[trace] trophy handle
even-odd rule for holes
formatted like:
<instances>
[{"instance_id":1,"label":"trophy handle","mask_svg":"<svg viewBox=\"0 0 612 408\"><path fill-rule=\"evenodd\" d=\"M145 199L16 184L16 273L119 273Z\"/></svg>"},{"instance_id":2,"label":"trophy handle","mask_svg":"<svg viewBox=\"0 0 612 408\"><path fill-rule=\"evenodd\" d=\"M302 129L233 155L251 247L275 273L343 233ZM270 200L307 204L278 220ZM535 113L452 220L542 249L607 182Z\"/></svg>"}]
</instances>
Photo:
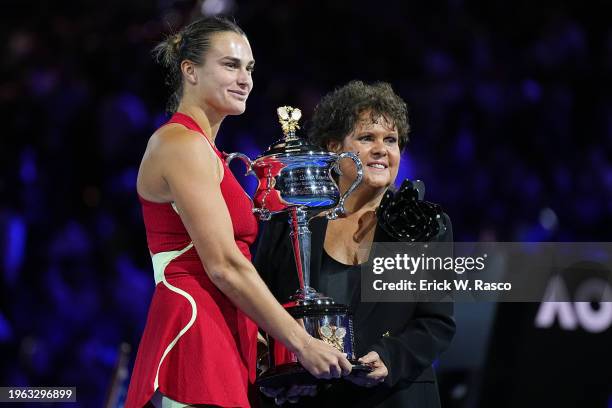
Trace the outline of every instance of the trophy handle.
<instances>
[{"instance_id":1,"label":"trophy handle","mask_svg":"<svg viewBox=\"0 0 612 408\"><path fill-rule=\"evenodd\" d=\"M252 168L252 162L249 157L242 153L235 152L228 155L225 160L228 167L231 161L237 158L239 159L246 165L247 169L245 176L253 176L257 177ZM269 210L262 208L253 208L253 213L257 214L262 221L266 221L271 218L271 214ZM250 202L253 202L252 198Z\"/></svg>"},{"instance_id":2,"label":"trophy handle","mask_svg":"<svg viewBox=\"0 0 612 408\"><path fill-rule=\"evenodd\" d=\"M338 157L335 166L339 168L339 160L346 158L350 158L354 162L357 172L357 176L355 180L345 193L340 197L339 201L337 206L330 210L328 212L326 215L327 219L332 220L336 219L340 216L343 216L346 212L344 207L344 203L347 198L357 187L361 183L363 176L363 166L359 158L355 153L351 152L342 152Z\"/></svg>"},{"instance_id":3,"label":"trophy handle","mask_svg":"<svg viewBox=\"0 0 612 408\"><path fill-rule=\"evenodd\" d=\"M251 175L255 176L254 172L252 170L252 162L249 157L242 153L236 152L229 154L228 155L225 160L227 164L228 165L229 165L231 161L237 158L239 159L246 165L247 169L245 176L247 176Z\"/></svg>"}]
</instances>

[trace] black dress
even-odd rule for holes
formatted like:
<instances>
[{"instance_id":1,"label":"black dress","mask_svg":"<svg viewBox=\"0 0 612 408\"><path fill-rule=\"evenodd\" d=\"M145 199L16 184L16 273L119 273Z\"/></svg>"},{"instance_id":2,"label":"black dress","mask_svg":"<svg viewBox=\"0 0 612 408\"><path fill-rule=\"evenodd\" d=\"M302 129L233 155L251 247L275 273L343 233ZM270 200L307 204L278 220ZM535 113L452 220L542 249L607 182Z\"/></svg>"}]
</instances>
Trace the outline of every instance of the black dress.
<instances>
[{"instance_id":1,"label":"black dress","mask_svg":"<svg viewBox=\"0 0 612 408\"><path fill-rule=\"evenodd\" d=\"M358 292L361 274L360 265L346 265L341 263L334 259L323 249L322 254L321 270L327 271L319 276L320 286L316 289L335 300L335 303L348 305L351 312L354 313L358 302Z\"/></svg>"},{"instance_id":2,"label":"black dress","mask_svg":"<svg viewBox=\"0 0 612 408\"><path fill-rule=\"evenodd\" d=\"M354 312L354 325L356 354L359 358L371 351L377 351L389 372L385 381L376 387L368 388L355 385L345 380L338 380L332 385L320 388L316 397L304 397L291 407L376 407L387 408L400 407L439 408L440 402L436 379L432 364L448 347L455 331L452 303L368 303L360 301L360 272L357 266L342 265L325 254L323 246L328 221L323 218L316 218L310 221L311 237L311 286L335 298L335 302L348 304ZM299 286L286 216L278 216L262 224L258 248L253 263L276 298L282 303L286 302ZM452 228L448 216L444 215L447 231L437 241L452 242ZM390 242L395 241L377 227L374 236L374 242ZM273 400L262 396L261 406L274 406Z\"/></svg>"}]
</instances>

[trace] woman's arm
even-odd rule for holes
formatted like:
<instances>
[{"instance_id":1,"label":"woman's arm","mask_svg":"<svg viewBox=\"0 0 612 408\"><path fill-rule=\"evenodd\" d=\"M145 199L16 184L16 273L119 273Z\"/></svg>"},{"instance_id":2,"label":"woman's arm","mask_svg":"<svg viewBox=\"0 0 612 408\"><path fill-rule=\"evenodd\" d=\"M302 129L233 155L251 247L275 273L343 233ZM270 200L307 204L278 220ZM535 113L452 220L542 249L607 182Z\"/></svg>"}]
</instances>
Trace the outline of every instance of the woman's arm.
<instances>
[{"instance_id":1,"label":"woman's arm","mask_svg":"<svg viewBox=\"0 0 612 408\"><path fill-rule=\"evenodd\" d=\"M351 370L350 364L343 355L324 343L309 336L274 298L252 265L243 255L235 243L231 218L220 189L220 180L218 174L218 158L201 135L185 131L175 131L165 137L151 154L160 166L162 176L168 186L172 198L210 279L227 297L268 333L283 343L296 354L306 369L317 377L328 378Z\"/></svg>"},{"instance_id":2,"label":"woman's arm","mask_svg":"<svg viewBox=\"0 0 612 408\"><path fill-rule=\"evenodd\" d=\"M430 367L435 360L448 348L455 332L455 323L452 317L453 309L453 303L419 303L416 307L414 316L401 333L382 338L370 348L377 353L389 372L383 382L389 386L394 386L400 380L412 381L419 377L426 368Z\"/></svg>"},{"instance_id":3,"label":"woman's arm","mask_svg":"<svg viewBox=\"0 0 612 408\"><path fill-rule=\"evenodd\" d=\"M448 348L455 333L455 321L453 317L453 302L422 302L415 304L415 310L413 316L401 332L382 338L376 343L372 345L371 350L376 352L389 371L384 381L385 385L392 386L401 380L414 381L427 368ZM435 241L442 242L453 242L452 225L449 216L443 213L443 222L447 230ZM377 231L377 242L393 241L392 237L383 237L384 231Z\"/></svg>"}]
</instances>

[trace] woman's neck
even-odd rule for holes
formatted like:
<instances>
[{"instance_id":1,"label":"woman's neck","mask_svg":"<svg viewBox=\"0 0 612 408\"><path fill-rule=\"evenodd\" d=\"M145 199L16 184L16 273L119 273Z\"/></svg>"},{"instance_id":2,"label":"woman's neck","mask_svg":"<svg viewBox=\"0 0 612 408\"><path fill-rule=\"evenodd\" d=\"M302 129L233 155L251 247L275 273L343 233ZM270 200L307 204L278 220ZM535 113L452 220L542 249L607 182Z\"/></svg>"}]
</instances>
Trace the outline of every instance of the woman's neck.
<instances>
[{"instance_id":1,"label":"woman's neck","mask_svg":"<svg viewBox=\"0 0 612 408\"><path fill-rule=\"evenodd\" d=\"M356 265L365 262L369 255L369 249L373 240L376 226L376 216L374 211L378 206L383 196L385 189L375 189L362 185L353 192L347 199L345 206L348 216L329 222L327 229L324 244L325 251L333 258L344 264ZM349 187L340 185L341 192L345 192Z\"/></svg>"},{"instance_id":2,"label":"woman's neck","mask_svg":"<svg viewBox=\"0 0 612 408\"><path fill-rule=\"evenodd\" d=\"M372 188L363 184L361 184L349 195L345 203L345 208L348 214L355 214L359 215L369 211L375 211L379 205L386 190L386 188ZM342 194L349 189L349 185L344 186L342 182L339 187Z\"/></svg>"},{"instance_id":3,"label":"woman's neck","mask_svg":"<svg viewBox=\"0 0 612 408\"><path fill-rule=\"evenodd\" d=\"M214 145L217 134L223 118L216 115L209 109L208 110L195 104L190 103L187 101L182 101L178 107L177 112L182 113L191 117L198 124L205 134Z\"/></svg>"}]
</instances>

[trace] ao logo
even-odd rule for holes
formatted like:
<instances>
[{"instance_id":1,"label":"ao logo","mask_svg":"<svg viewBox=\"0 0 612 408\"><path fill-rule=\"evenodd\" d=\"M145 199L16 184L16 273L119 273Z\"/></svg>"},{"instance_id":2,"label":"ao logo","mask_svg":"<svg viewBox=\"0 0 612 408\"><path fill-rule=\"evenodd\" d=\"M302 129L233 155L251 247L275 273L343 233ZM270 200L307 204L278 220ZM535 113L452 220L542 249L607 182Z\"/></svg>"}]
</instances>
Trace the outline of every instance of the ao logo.
<instances>
[{"instance_id":1,"label":"ao logo","mask_svg":"<svg viewBox=\"0 0 612 408\"><path fill-rule=\"evenodd\" d=\"M544 300L541 304L535 319L535 326L539 328L550 328L558 318L560 327L565 330L575 330L579 327L591 333L599 333L608 329L612 324L612 289L606 280L598 278L591 278L583 280L577 287L574 298L584 300L590 299L599 306L593 309L592 303L587 301L569 302L555 300L562 299L570 299L566 285L559 276L550 280Z\"/></svg>"}]
</instances>

